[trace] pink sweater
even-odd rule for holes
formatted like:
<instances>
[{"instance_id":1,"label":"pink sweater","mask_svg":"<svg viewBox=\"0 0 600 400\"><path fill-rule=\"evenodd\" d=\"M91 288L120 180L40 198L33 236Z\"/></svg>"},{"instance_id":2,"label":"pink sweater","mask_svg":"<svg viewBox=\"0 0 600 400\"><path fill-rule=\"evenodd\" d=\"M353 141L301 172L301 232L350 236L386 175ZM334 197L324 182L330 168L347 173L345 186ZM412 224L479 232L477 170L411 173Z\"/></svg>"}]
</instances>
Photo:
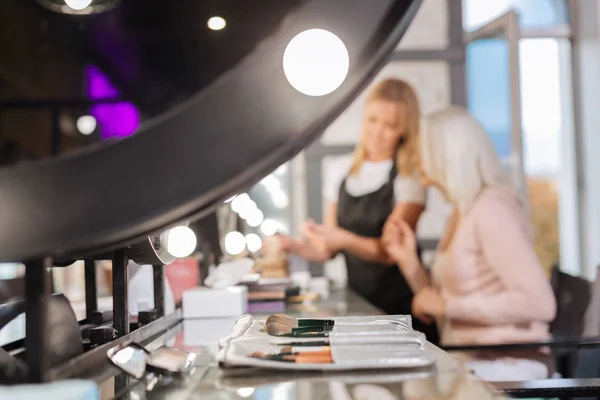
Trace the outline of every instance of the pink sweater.
<instances>
[{"instance_id":1,"label":"pink sweater","mask_svg":"<svg viewBox=\"0 0 600 400\"><path fill-rule=\"evenodd\" d=\"M447 302L447 316L440 324L443 344L467 344L502 343L539 340L549 337L548 324L555 317L556 307L553 292L539 260L534 251L532 231L525 210L513 195L499 189L489 188L482 192L471 209L462 217L447 253L440 255L433 268L434 281Z\"/></svg>"}]
</instances>

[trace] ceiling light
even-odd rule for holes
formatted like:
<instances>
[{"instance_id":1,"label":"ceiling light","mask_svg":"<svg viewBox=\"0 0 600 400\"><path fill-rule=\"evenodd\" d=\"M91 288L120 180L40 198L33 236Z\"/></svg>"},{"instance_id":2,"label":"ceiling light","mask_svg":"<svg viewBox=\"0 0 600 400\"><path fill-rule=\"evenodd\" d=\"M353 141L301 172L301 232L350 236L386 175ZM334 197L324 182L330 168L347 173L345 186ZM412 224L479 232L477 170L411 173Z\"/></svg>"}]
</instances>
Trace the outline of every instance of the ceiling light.
<instances>
[{"instance_id":1,"label":"ceiling light","mask_svg":"<svg viewBox=\"0 0 600 400\"><path fill-rule=\"evenodd\" d=\"M209 29L214 30L221 30L225 28L226 27L226 23L225 19L219 16L213 16L207 21L207 25Z\"/></svg>"},{"instance_id":2,"label":"ceiling light","mask_svg":"<svg viewBox=\"0 0 600 400\"><path fill-rule=\"evenodd\" d=\"M286 47L283 57L283 69L286 77L291 85L301 93L311 96L321 96L331 93L343 83L349 71L349 56L347 48L341 39L333 33L323 29L311 29L302 32L295 36Z\"/></svg>"},{"instance_id":3,"label":"ceiling light","mask_svg":"<svg viewBox=\"0 0 600 400\"><path fill-rule=\"evenodd\" d=\"M33 0L41 6L53 12L70 15L87 15L103 13L114 9L121 4L121 0Z\"/></svg>"},{"instance_id":4,"label":"ceiling light","mask_svg":"<svg viewBox=\"0 0 600 400\"><path fill-rule=\"evenodd\" d=\"M250 252L256 252L260 250L262 246L262 241L260 237L256 234L252 233L248 234L247 234L245 238L247 247Z\"/></svg>"},{"instance_id":5,"label":"ceiling light","mask_svg":"<svg viewBox=\"0 0 600 400\"><path fill-rule=\"evenodd\" d=\"M196 236L192 229L186 226L178 226L165 231L160 237L161 248L162 247L167 250L168 253L177 258L183 258L192 254L196 248L197 242Z\"/></svg>"},{"instance_id":6,"label":"ceiling light","mask_svg":"<svg viewBox=\"0 0 600 400\"><path fill-rule=\"evenodd\" d=\"M225 249L229 254L233 255L237 255L243 252L246 247L246 240L244 236L239 231L233 231L226 234L224 241Z\"/></svg>"},{"instance_id":7,"label":"ceiling light","mask_svg":"<svg viewBox=\"0 0 600 400\"><path fill-rule=\"evenodd\" d=\"M76 124L78 131L83 135L88 135L92 134L95 130L97 126L97 122L94 116L88 115L84 115L77 118Z\"/></svg>"},{"instance_id":8,"label":"ceiling light","mask_svg":"<svg viewBox=\"0 0 600 400\"><path fill-rule=\"evenodd\" d=\"M77 11L80 11L86 8L91 4L93 0L64 0L65 4L70 8Z\"/></svg>"}]
</instances>

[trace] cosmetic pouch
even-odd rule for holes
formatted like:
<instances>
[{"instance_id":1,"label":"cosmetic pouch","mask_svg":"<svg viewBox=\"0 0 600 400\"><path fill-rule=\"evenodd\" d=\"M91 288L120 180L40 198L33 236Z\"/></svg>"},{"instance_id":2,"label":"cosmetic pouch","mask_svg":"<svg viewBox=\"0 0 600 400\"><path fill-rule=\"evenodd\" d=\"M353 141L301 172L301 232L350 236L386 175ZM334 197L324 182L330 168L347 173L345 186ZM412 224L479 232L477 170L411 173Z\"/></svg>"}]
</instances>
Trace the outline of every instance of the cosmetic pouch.
<instances>
[{"instance_id":1,"label":"cosmetic pouch","mask_svg":"<svg viewBox=\"0 0 600 400\"><path fill-rule=\"evenodd\" d=\"M241 367L250 367L286 370L311 370L334 371L401 368L406 369L426 367L432 365L434 361L433 356L427 352L425 336L421 333L407 328L407 324L371 325L372 319L364 319L366 325L344 325L337 322L327 338L316 338L276 337L267 335L264 328L264 321L256 320L251 316L247 315L238 319L230 335L220 342L220 349L216 358L222 368ZM255 358L251 356L255 351L270 354L279 352L283 346L293 343L328 342L333 363L297 363ZM386 316L386 318L395 317L399 316Z\"/></svg>"}]
</instances>

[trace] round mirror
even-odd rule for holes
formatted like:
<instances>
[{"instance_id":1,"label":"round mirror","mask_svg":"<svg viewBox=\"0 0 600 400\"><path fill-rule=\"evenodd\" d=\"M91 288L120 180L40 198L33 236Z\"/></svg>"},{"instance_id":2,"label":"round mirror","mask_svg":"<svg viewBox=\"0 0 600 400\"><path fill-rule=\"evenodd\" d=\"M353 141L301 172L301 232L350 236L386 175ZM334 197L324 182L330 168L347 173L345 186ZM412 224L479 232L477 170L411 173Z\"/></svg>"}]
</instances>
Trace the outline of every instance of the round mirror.
<instances>
[{"instance_id":1,"label":"round mirror","mask_svg":"<svg viewBox=\"0 0 600 400\"><path fill-rule=\"evenodd\" d=\"M234 194L247 191L311 143L348 105L391 54L419 7L420 0L389 0L383 1L345 0L342 8L338 0L259 0L241 3L233 0L177 1L121 0L100 11L101 0L73 0L66 11L47 6L59 0L2 0L0 6L2 16L0 78L0 261L18 261L39 257L63 257L106 251L160 235L165 229L206 216ZM300 77L310 87L307 95L293 86L286 75L285 49L294 50L291 60L315 67L311 53L298 51L297 35L315 30L325 34L334 51L335 80L316 81ZM241 215L254 228L270 232L275 226L263 210L247 209ZM290 200L278 191L269 191L276 208L286 207ZM322 67L332 60L326 57L316 63Z\"/></svg>"}]
</instances>

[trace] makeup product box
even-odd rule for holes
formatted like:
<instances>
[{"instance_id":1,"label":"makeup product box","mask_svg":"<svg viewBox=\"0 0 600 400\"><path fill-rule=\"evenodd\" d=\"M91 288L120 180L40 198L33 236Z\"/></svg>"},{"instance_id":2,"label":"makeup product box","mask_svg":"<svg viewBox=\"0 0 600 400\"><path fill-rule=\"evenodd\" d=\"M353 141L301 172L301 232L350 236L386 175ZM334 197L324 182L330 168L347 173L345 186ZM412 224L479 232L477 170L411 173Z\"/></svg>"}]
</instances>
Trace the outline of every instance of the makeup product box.
<instances>
[{"instance_id":1,"label":"makeup product box","mask_svg":"<svg viewBox=\"0 0 600 400\"><path fill-rule=\"evenodd\" d=\"M197 318L239 317L248 311L247 286L234 286L224 288L214 289L203 287L188 290L183 293L182 306L184 319Z\"/></svg>"}]
</instances>

